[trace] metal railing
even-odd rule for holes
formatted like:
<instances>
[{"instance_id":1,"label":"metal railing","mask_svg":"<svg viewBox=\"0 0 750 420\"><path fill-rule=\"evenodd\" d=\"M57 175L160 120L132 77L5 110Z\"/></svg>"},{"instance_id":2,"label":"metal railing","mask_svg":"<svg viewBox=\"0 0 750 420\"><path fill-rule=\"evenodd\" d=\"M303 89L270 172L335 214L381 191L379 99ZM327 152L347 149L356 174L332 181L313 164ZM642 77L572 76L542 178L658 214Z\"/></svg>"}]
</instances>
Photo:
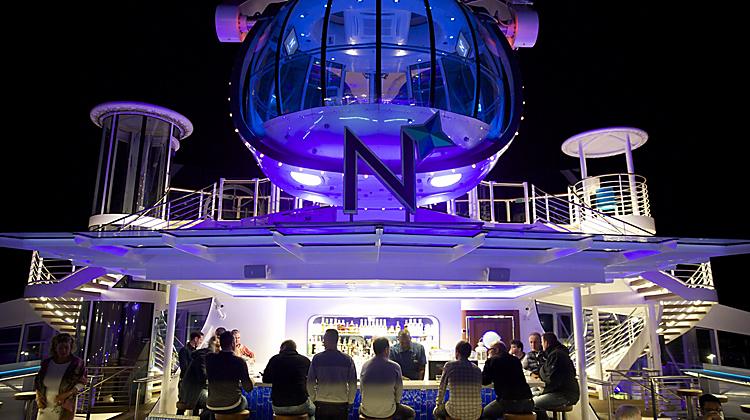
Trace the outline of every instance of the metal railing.
<instances>
[{"instance_id":1,"label":"metal railing","mask_svg":"<svg viewBox=\"0 0 750 420\"><path fill-rule=\"evenodd\" d=\"M683 398L678 395L677 390L687 388L699 388L698 378L685 375L668 376L658 375L656 370L648 369L640 370L608 370L611 376L610 383L618 385L622 388L624 383L631 390L630 394L633 399L643 399L647 412L655 419L661 417L684 418L688 411Z\"/></svg>"},{"instance_id":2,"label":"metal railing","mask_svg":"<svg viewBox=\"0 0 750 420\"><path fill-rule=\"evenodd\" d=\"M193 226L198 222L215 217L217 205L217 183L212 184L199 190L188 190L176 188L170 188L164 196L153 206L96 227L92 230L100 231L147 230L162 230L188 228Z\"/></svg>"},{"instance_id":3,"label":"metal railing","mask_svg":"<svg viewBox=\"0 0 750 420\"><path fill-rule=\"evenodd\" d=\"M680 264L673 270L666 271L667 273L684 283L687 287L696 288L714 289L714 285L710 262L699 264Z\"/></svg>"},{"instance_id":4,"label":"metal railing","mask_svg":"<svg viewBox=\"0 0 750 420\"><path fill-rule=\"evenodd\" d=\"M151 356L150 371L164 372L165 354L166 347L165 342L167 334L167 328L166 311L162 311L155 320L154 324ZM178 350L183 347L183 343L175 337L173 346L170 373L176 372L179 367L179 363Z\"/></svg>"},{"instance_id":5,"label":"metal railing","mask_svg":"<svg viewBox=\"0 0 750 420\"><path fill-rule=\"evenodd\" d=\"M624 321L601 330L600 337L601 354L600 357L601 361L617 354L623 355L633 345L645 328L645 322L644 318L634 315L634 310ZM596 354L596 348L593 336L593 332L587 329L584 336L585 342L585 346L586 368L594 366ZM569 344L571 359L575 364L577 359L576 352L572 350L575 343L571 336ZM588 310L585 314L585 326L593 322L593 316Z\"/></svg>"},{"instance_id":6,"label":"metal railing","mask_svg":"<svg viewBox=\"0 0 750 420\"><path fill-rule=\"evenodd\" d=\"M533 185L531 189L532 215L532 220L539 220L556 225L565 229L584 232L591 231L619 234L653 235L653 233L641 227L603 212L598 209L587 206L584 200L576 196L572 187L569 194L549 194Z\"/></svg>"},{"instance_id":7,"label":"metal railing","mask_svg":"<svg viewBox=\"0 0 750 420\"><path fill-rule=\"evenodd\" d=\"M581 200L581 204L585 206L614 217L632 215L650 216L650 206L645 177L634 174L609 174L600 176L588 177L575 184L571 189L574 197Z\"/></svg>"},{"instance_id":8,"label":"metal railing","mask_svg":"<svg viewBox=\"0 0 750 420\"><path fill-rule=\"evenodd\" d=\"M89 382L88 386L78 394L76 404L77 412L89 414L96 411L105 411L115 408L121 408L130 407L132 403L133 390L132 385L136 368L135 366L87 366L86 371Z\"/></svg>"},{"instance_id":9,"label":"metal railing","mask_svg":"<svg viewBox=\"0 0 750 420\"><path fill-rule=\"evenodd\" d=\"M46 284L56 282L76 271L80 267L76 267L71 260L63 259L43 258L38 251L33 251L30 266L28 280L28 284Z\"/></svg>"}]
</instances>

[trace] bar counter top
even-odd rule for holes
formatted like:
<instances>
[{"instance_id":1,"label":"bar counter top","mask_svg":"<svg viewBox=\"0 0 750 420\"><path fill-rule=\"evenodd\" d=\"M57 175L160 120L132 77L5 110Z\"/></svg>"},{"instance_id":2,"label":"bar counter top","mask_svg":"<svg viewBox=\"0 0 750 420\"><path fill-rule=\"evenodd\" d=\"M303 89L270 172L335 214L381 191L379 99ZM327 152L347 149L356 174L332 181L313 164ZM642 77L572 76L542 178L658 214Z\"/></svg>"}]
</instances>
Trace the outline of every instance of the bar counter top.
<instances>
[{"instance_id":1,"label":"bar counter top","mask_svg":"<svg viewBox=\"0 0 750 420\"><path fill-rule=\"evenodd\" d=\"M417 390L438 389L439 387L440 381L436 380L403 380L403 388L406 390ZM535 379L528 376L526 378L527 382L530 387L544 387L544 382L539 379ZM271 383L263 383L261 377L257 376L252 377L255 387L271 387ZM492 385L486 385L485 388L492 388ZM359 380L358 382L358 389L359 387Z\"/></svg>"}]
</instances>

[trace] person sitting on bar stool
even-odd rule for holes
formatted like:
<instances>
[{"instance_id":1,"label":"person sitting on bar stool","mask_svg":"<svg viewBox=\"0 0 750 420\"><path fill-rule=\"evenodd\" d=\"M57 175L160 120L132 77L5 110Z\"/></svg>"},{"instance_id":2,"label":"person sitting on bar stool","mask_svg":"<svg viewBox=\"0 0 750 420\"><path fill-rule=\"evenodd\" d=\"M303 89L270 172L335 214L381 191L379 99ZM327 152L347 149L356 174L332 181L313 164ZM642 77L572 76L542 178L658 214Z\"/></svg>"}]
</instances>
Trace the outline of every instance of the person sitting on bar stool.
<instances>
[{"instance_id":1,"label":"person sitting on bar stool","mask_svg":"<svg viewBox=\"0 0 750 420\"><path fill-rule=\"evenodd\" d=\"M52 356L42 361L40 369L34 380L34 389L36 393L36 400L39 410L37 416L37 420L72 420L75 416L75 408L76 394L84 389L87 381L85 373L84 361L72 354L74 344L72 336L66 333L60 333L53 337L51 344L51 350Z\"/></svg>"},{"instance_id":2,"label":"person sitting on bar stool","mask_svg":"<svg viewBox=\"0 0 750 420\"><path fill-rule=\"evenodd\" d=\"M698 398L699 406L702 418L705 419L713 416L714 418L717 414L721 418L723 418L723 412L721 402L717 397L711 394L703 394Z\"/></svg>"},{"instance_id":3,"label":"person sitting on bar stool","mask_svg":"<svg viewBox=\"0 0 750 420\"><path fill-rule=\"evenodd\" d=\"M202 343L203 339L203 333L199 331L193 331L190 335L190 339L183 348L180 349L178 353L178 359L180 371L178 386L178 393L177 414L180 415L184 414L186 407L186 400L184 386L184 379L192 360L192 356Z\"/></svg>"},{"instance_id":4,"label":"person sitting on bar stool","mask_svg":"<svg viewBox=\"0 0 750 420\"><path fill-rule=\"evenodd\" d=\"M263 372L263 382L272 384L271 397L273 414L286 416L307 414L310 420L314 420L315 406L309 398L306 387L307 375L311 363L308 358L298 353L296 343L292 340L286 340L281 343L279 354L272 356Z\"/></svg>"},{"instance_id":5,"label":"person sitting on bar stool","mask_svg":"<svg viewBox=\"0 0 750 420\"><path fill-rule=\"evenodd\" d=\"M468 360L472 350L472 345L465 341L459 341L455 350L456 361L447 362L444 366L433 416L437 419L445 419L449 417L453 419L468 420L475 420L480 418L482 414L482 401L481 397L482 381L482 371L475 364ZM443 402L447 388L450 392L449 402Z\"/></svg>"},{"instance_id":6,"label":"person sitting on bar stool","mask_svg":"<svg viewBox=\"0 0 750 420\"><path fill-rule=\"evenodd\" d=\"M206 355L219 352L218 345L215 352L212 348L215 346L208 347L199 349L192 353L192 359L186 371L182 386L184 409L191 410L194 416L198 416L201 409L205 408L208 392L206 366Z\"/></svg>"},{"instance_id":7,"label":"person sitting on bar stool","mask_svg":"<svg viewBox=\"0 0 750 420\"><path fill-rule=\"evenodd\" d=\"M411 420L415 418L416 414L412 408L400 403L403 391L403 384L401 367L389 359L390 347L388 339L384 337L374 338L372 346L374 354L373 358L364 363L361 373L360 382L362 401L359 410L360 417L371 419L395 418Z\"/></svg>"},{"instance_id":8,"label":"person sitting on bar stool","mask_svg":"<svg viewBox=\"0 0 750 420\"><path fill-rule=\"evenodd\" d=\"M308 393L316 408L315 416L317 420L347 420L348 412L354 401L357 390L356 368L351 357L341 352L337 348L339 337L337 329L326 329L323 338L323 344L325 351L314 355L307 375L307 387Z\"/></svg>"},{"instance_id":9,"label":"person sitting on bar stool","mask_svg":"<svg viewBox=\"0 0 750 420\"><path fill-rule=\"evenodd\" d=\"M542 335L542 343L545 359L539 370L539 375L545 385L541 394L533 398L538 420L548 420L546 411L565 406L570 406L576 404L580 397L579 385L576 379L576 371L567 348L559 342L554 333L549 332Z\"/></svg>"},{"instance_id":10,"label":"person sitting on bar stool","mask_svg":"<svg viewBox=\"0 0 750 420\"><path fill-rule=\"evenodd\" d=\"M490 356L484 366L482 374L482 385L494 384L496 399L485 406L482 413L482 419L496 419L507 413L514 414L520 414L533 413L534 403L530 389L528 385L519 359L508 353L506 346L503 342L498 341L491 344L489 351Z\"/></svg>"},{"instance_id":11,"label":"person sitting on bar stool","mask_svg":"<svg viewBox=\"0 0 750 420\"><path fill-rule=\"evenodd\" d=\"M525 355L524 351L523 350L523 343L519 340L515 340L515 339L510 342L510 348L509 353L514 356L520 360L524 359Z\"/></svg>"},{"instance_id":12,"label":"person sitting on bar stool","mask_svg":"<svg viewBox=\"0 0 750 420\"><path fill-rule=\"evenodd\" d=\"M252 392L253 384L249 376L246 363L240 358L234 355L235 341L233 334L229 331L224 331L219 338L221 349L219 353L207 354L206 359L206 371L208 383L208 398L206 404L207 408L216 414L230 414L242 412L247 409L248 403L241 391Z\"/></svg>"}]
</instances>

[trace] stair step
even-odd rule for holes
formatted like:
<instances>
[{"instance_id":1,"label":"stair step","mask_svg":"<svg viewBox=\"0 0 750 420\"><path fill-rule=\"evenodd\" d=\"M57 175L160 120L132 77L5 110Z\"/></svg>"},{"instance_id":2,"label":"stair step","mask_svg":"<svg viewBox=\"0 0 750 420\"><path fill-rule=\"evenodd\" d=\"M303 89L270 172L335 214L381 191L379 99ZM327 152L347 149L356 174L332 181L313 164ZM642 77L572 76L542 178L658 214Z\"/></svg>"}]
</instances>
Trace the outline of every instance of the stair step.
<instances>
[{"instance_id":1,"label":"stair step","mask_svg":"<svg viewBox=\"0 0 750 420\"><path fill-rule=\"evenodd\" d=\"M662 294L648 295L644 296L644 299L648 301L659 300L665 300L672 299L680 297L679 296L673 293L664 293Z\"/></svg>"},{"instance_id":2,"label":"stair step","mask_svg":"<svg viewBox=\"0 0 750 420\"><path fill-rule=\"evenodd\" d=\"M629 282L629 286L634 287L640 286L652 283L648 280L640 278L638 279L636 279Z\"/></svg>"},{"instance_id":3,"label":"stair step","mask_svg":"<svg viewBox=\"0 0 750 420\"><path fill-rule=\"evenodd\" d=\"M696 303L684 304L680 304L668 303L670 304L665 304L661 306L665 309L683 308L688 307L709 307L713 306L713 303Z\"/></svg>"},{"instance_id":4,"label":"stair step","mask_svg":"<svg viewBox=\"0 0 750 420\"><path fill-rule=\"evenodd\" d=\"M657 285L654 285L650 286L636 289L636 292L642 294L642 293L646 293L658 291L663 291L667 290L665 289L661 286Z\"/></svg>"}]
</instances>

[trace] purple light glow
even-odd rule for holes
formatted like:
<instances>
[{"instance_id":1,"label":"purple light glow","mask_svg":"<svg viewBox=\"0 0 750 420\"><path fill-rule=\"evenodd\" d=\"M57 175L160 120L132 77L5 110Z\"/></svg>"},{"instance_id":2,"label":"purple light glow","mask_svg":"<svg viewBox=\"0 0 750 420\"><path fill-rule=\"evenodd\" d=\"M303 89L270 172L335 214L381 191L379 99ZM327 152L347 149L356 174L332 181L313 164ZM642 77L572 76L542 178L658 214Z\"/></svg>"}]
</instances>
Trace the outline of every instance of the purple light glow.
<instances>
[{"instance_id":1,"label":"purple light glow","mask_svg":"<svg viewBox=\"0 0 750 420\"><path fill-rule=\"evenodd\" d=\"M481 285L464 285L432 283L413 285L372 282L365 283L337 284L314 283L310 284L288 283L221 283L203 282L202 286L236 297L323 298L381 298L385 296L390 296L394 298L465 299L483 299L498 298L511 299L516 298L545 289L548 285L518 285L514 286L485 284Z\"/></svg>"}]
</instances>

